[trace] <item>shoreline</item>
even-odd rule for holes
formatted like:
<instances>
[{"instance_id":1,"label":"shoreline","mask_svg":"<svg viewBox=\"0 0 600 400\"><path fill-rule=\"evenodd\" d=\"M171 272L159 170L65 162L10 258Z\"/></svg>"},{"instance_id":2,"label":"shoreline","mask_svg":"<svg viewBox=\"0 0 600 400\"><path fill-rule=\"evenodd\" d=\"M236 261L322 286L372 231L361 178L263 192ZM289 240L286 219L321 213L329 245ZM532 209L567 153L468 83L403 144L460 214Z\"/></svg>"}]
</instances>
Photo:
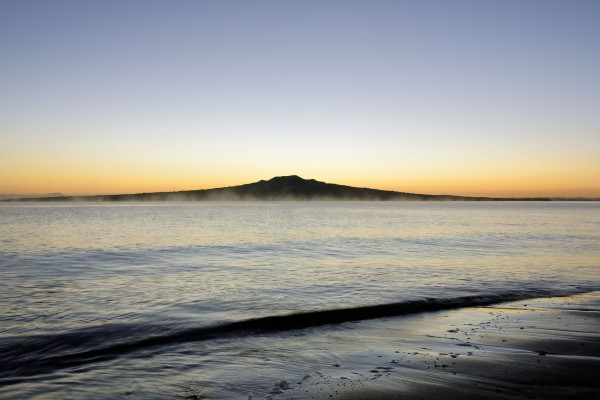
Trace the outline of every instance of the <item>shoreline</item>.
<instances>
[{"instance_id":1,"label":"shoreline","mask_svg":"<svg viewBox=\"0 0 600 400\"><path fill-rule=\"evenodd\" d=\"M275 384L270 399L333 399L348 400L371 399L377 400L406 399L469 399L491 398L496 399L528 398L535 399L597 399L600 392L600 291L563 297L542 298L509 302L490 306L475 307L380 320L360 326L355 333L368 338L368 344L360 350L340 352L340 362L307 376L288 390L278 391ZM362 345L360 336L356 340L356 346Z\"/></svg>"}]
</instances>

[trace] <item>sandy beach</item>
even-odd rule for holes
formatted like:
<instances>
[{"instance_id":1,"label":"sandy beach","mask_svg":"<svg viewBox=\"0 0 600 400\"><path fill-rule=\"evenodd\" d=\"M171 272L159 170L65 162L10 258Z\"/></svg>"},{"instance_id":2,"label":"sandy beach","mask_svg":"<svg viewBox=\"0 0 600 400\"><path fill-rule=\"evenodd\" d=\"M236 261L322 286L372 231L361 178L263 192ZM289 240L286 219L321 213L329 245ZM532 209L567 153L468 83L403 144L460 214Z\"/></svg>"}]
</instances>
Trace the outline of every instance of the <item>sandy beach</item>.
<instances>
[{"instance_id":1,"label":"sandy beach","mask_svg":"<svg viewBox=\"0 0 600 400\"><path fill-rule=\"evenodd\" d=\"M341 358L329 367L305 376L302 382L296 382L287 390L278 391L275 383L272 398L299 399L340 399L347 400L370 399L473 399L490 398L499 399L518 398L541 399L597 399L600 393L600 291L567 297L557 297L513 302L490 306L431 313L376 321L357 328L357 334L364 335L369 345L363 348L361 339L357 339L344 350L335 348Z\"/></svg>"}]
</instances>

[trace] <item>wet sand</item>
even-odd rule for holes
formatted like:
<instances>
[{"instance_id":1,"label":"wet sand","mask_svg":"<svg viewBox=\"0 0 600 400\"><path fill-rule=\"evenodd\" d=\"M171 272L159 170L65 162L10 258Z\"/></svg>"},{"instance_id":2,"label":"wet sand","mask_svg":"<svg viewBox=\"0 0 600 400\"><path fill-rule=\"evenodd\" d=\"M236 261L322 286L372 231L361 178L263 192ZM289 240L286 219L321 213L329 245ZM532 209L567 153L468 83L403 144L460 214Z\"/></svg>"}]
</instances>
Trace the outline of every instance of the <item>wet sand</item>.
<instances>
[{"instance_id":1,"label":"wet sand","mask_svg":"<svg viewBox=\"0 0 600 400\"><path fill-rule=\"evenodd\" d=\"M547 298L506 303L494 306L470 308L373 321L356 329L355 333L363 336L334 350L339 353L339 361L312 374L307 374L301 382L294 382L291 388L272 395L272 399L339 399L348 400L371 399L381 400L396 399L479 399L483 398L504 399L520 398L539 399L600 399L600 291L568 297Z\"/></svg>"}]
</instances>

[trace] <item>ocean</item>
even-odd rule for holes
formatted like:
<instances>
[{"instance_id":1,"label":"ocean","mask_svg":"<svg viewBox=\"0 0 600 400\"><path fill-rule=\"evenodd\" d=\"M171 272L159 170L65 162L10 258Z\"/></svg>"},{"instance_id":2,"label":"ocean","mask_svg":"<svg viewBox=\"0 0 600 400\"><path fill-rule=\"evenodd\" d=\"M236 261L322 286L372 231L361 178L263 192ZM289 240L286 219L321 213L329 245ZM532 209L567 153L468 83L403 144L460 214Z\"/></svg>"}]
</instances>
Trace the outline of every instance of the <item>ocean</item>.
<instances>
[{"instance_id":1,"label":"ocean","mask_svg":"<svg viewBox=\"0 0 600 400\"><path fill-rule=\"evenodd\" d=\"M377 318L408 318L441 310L547 296L565 295L600 290L600 202L325 202L143 203L5 203L0 208L0 398L13 399L234 399L283 398L291 387L327 368L338 365L348 352L377 346L366 332L377 327Z\"/></svg>"}]
</instances>

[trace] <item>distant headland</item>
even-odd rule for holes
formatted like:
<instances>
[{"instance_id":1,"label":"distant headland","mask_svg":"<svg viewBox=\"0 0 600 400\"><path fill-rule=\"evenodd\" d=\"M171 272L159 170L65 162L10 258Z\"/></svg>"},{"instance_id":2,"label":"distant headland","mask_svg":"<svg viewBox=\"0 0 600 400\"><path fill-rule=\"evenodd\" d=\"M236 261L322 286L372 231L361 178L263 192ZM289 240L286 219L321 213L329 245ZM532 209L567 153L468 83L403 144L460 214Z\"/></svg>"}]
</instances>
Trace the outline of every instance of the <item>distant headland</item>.
<instances>
[{"instance_id":1,"label":"distant headland","mask_svg":"<svg viewBox=\"0 0 600 400\"><path fill-rule=\"evenodd\" d=\"M331 200L338 201L342 200L363 201L510 201L529 201L578 200L585 201L600 199L578 198L518 197L511 198L477 197L450 195L438 195L420 194L364 188L322 182L312 179L304 179L296 175L280 176L270 179L242 185L218 188L169 192L160 192L129 194L78 196L57 196L8 199L0 200L6 202L23 202L108 201L116 202L121 201L286 201Z\"/></svg>"}]
</instances>

